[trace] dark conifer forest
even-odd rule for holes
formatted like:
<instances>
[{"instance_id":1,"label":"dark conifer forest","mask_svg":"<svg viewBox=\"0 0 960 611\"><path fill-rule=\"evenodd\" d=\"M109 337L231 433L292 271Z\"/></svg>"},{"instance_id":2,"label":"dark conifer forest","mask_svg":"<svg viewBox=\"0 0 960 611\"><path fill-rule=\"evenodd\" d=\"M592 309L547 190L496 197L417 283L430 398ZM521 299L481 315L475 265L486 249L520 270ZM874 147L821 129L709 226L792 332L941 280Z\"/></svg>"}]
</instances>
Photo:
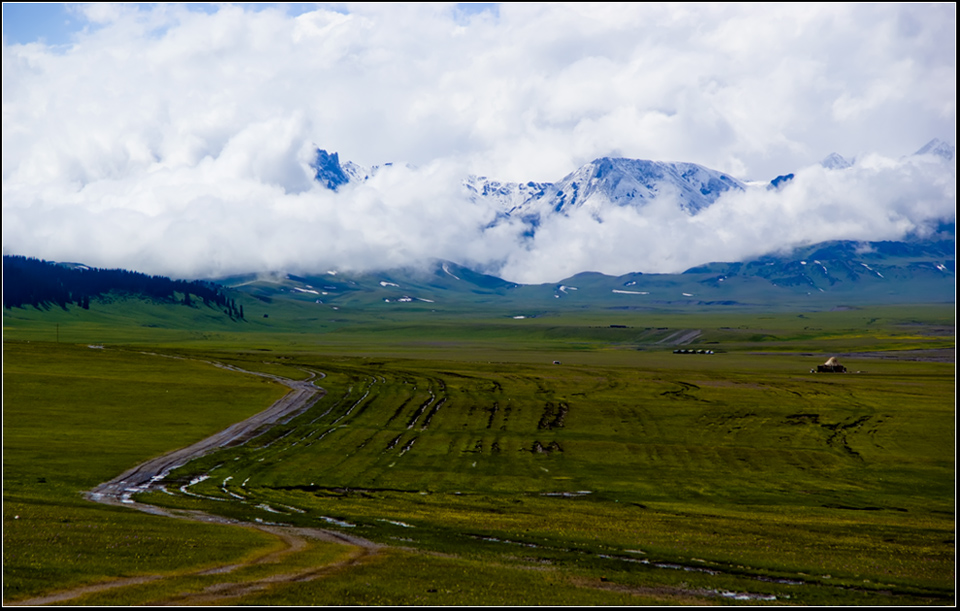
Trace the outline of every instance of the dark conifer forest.
<instances>
[{"instance_id":1,"label":"dark conifer forest","mask_svg":"<svg viewBox=\"0 0 960 611\"><path fill-rule=\"evenodd\" d=\"M111 293L139 297L165 303L177 303L187 306L203 305L220 309L233 320L244 319L242 307L226 296L221 286L209 282L177 280L120 269L99 269L78 265L70 266L28 257L3 255L3 304L6 309L32 306L38 308L59 307L67 310L70 305L89 310L92 301Z\"/></svg>"}]
</instances>

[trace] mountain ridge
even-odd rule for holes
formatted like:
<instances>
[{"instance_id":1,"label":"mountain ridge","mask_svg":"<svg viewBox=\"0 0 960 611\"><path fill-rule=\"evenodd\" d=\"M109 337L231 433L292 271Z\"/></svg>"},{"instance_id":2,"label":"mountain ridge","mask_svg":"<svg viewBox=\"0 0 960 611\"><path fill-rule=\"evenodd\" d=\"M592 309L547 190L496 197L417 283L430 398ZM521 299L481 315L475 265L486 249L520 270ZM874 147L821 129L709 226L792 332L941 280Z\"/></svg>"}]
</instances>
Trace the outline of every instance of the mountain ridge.
<instances>
[{"instance_id":1,"label":"mountain ridge","mask_svg":"<svg viewBox=\"0 0 960 611\"><path fill-rule=\"evenodd\" d=\"M835 302L856 303L884 303L955 302L955 226L946 226L940 234L901 241L831 241L808 245L780 254L772 254L736 262L712 262L675 274L632 272L617 277L587 270L555 282L521 285L448 261L438 260L425 268L408 268L350 273L283 275L258 280L255 275L222 279L223 284L262 298L295 298L326 307L407 307L488 306L525 308L564 307L634 308L684 306L789 304L821 307Z\"/></svg>"},{"instance_id":2,"label":"mountain ridge","mask_svg":"<svg viewBox=\"0 0 960 611\"><path fill-rule=\"evenodd\" d=\"M674 274L633 272L617 276L586 270L555 282L522 285L450 261L436 260L427 267L388 269L361 272L335 271L312 273L239 274L192 286L180 280L164 284L200 296L200 286L222 286L214 293L232 317L243 318L242 302L276 304L291 300L313 308L367 312L399 308L403 311L461 310L498 312L518 317L534 316L550 311L587 308L640 310L651 309L734 307L739 308L822 308L897 303L956 303L955 224L944 224L931 236L913 236L903 241L827 241L741 261L705 263ZM24 273L11 273L11 264L23 258L4 256L4 298L26 292L17 283L27 286L37 283ZM75 288L61 297L5 303L8 308L55 304L64 309L75 301L79 307L89 307L89 297L78 302ZM65 273L90 274L91 267L76 263L55 265ZM95 297L118 287L98 285L98 292L85 291ZM54 262L42 262L50 269ZM130 271L130 277L144 276Z\"/></svg>"},{"instance_id":3,"label":"mountain ridge","mask_svg":"<svg viewBox=\"0 0 960 611\"><path fill-rule=\"evenodd\" d=\"M731 191L745 191L755 184L778 190L795 175L791 172L778 176L767 182L752 183L740 180L727 173L689 162L673 162L617 157L599 157L553 182L505 182L483 176L469 175L461 181L462 192L471 202L484 201L490 204L500 218L518 218L529 226L531 236L545 218L553 214L568 215L577 209L585 209L596 217L604 206L631 206L640 210L652 199L665 195L672 196L678 209L692 216L706 209L724 194ZM317 148L315 159L311 166L315 181L336 192L343 184L364 182L377 171L377 167L367 170L351 162L340 162L338 154ZM909 157L932 156L948 162L954 159L956 147L938 138L933 138ZM833 151L818 164L823 168L834 171L848 170L858 162L856 158L846 158Z\"/></svg>"}]
</instances>

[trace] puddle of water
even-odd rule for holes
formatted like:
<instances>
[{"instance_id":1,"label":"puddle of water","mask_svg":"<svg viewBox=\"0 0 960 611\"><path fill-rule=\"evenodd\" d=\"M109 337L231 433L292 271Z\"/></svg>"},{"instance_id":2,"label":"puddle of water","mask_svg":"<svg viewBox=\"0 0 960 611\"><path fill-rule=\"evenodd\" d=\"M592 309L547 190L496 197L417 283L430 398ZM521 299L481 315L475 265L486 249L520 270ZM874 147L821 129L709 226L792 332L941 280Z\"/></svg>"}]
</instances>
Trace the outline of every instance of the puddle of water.
<instances>
[{"instance_id":1,"label":"puddle of water","mask_svg":"<svg viewBox=\"0 0 960 611\"><path fill-rule=\"evenodd\" d=\"M592 491L578 491L574 492L547 492L541 493L541 496L550 496L555 497L574 498L584 496L592 494Z\"/></svg>"},{"instance_id":2,"label":"puddle of water","mask_svg":"<svg viewBox=\"0 0 960 611\"><path fill-rule=\"evenodd\" d=\"M229 500L224 498L214 497L206 495L197 494L187 490L188 487L209 479L211 475L205 474L194 478L187 484L184 485L179 488L180 492L184 494L192 497L224 502Z\"/></svg>"},{"instance_id":3,"label":"puddle of water","mask_svg":"<svg viewBox=\"0 0 960 611\"><path fill-rule=\"evenodd\" d=\"M749 593L746 593L723 591L718 592L718 594L723 597L738 600L754 600L773 601L778 599L775 595L769 595Z\"/></svg>"},{"instance_id":4,"label":"puddle of water","mask_svg":"<svg viewBox=\"0 0 960 611\"><path fill-rule=\"evenodd\" d=\"M325 516L320 516L317 518L332 524L343 527L350 528L356 527L356 525L343 521L333 518Z\"/></svg>"}]
</instances>

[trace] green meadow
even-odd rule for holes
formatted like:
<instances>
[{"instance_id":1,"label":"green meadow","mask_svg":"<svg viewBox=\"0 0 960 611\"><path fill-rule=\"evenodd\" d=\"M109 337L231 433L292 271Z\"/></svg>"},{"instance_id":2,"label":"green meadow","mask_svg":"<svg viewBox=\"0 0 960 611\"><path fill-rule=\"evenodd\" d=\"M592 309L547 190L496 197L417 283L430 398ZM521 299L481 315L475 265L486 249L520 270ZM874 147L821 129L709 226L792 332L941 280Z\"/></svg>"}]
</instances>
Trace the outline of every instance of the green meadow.
<instances>
[{"instance_id":1,"label":"green meadow","mask_svg":"<svg viewBox=\"0 0 960 611\"><path fill-rule=\"evenodd\" d=\"M151 580L84 594L69 604L231 603L240 604L765 604L852 605L955 604L955 322L953 305L856 307L837 311L639 310L554 309L515 319L515 310L479 314L466 309L319 308L292 300L268 304L244 300L248 322L231 322L204 310L121 300L86 310L4 311L4 602L15 602L79 586L141 576ZM205 524L93 504L81 493L147 459L197 441L272 404L287 388L268 380L215 367L212 361L297 379L317 371L327 395L310 410L241 446L220 450L174 470L162 491L138 495L139 501L176 510L199 510L250 524L322 528L364 538L384 547L361 557L350 546L316 540L265 563L255 562L285 547L276 535L247 526ZM810 369L837 354L848 374L814 374ZM709 350L714 354L675 354L679 337L683 348ZM243 567L227 574L205 571L229 563Z\"/></svg>"},{"instance_id":2,"label":"green meadow","mask_svg":"<svg viewBox=\"0 0 960 611\"><path fill-rule=\"evenodd\" d=\"M3 358L4 601L103 579L174 570L183 566L210 567L226 558L239 558L256 550L258 545L272 545L270 538L250 529L220 528L178 520L157 518L146 520L138 513L89 503L81 493L149 458L196 441L258 411L283 394L283 390L251 377L238 376L197 362L165 358L135 350L107 350L80 345L4 341Z\"/></svg>"}]
</instances>

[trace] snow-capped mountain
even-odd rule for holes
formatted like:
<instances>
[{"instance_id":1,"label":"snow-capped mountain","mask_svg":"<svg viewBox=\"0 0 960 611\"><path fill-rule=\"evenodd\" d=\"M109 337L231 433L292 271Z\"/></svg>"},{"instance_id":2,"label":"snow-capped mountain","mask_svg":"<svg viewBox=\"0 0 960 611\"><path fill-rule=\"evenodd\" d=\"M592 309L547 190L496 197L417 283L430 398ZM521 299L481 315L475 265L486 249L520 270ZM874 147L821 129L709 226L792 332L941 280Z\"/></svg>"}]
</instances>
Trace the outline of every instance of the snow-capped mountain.
<instances>
[{"instance_id":1,"label":"snow-capped mountain","mask_svg":"<svg viewBox=\"0 0 960 611\"><path fill-rule=\"evenodd\" d=\"M941 158L947 161L953 160L955 153L955 146L943 141L938 138L934 138L929 142L913 154L916 155L933 155Z\"/></svg>"},{"instance_id":2,"label":"snow-capped mountain","mask_svg":"<svg viewBox=\"0 0 960 611\"><path fill-rule=\"evenodd\" d=\"M651 199L663 195L674 196L679 207L692 215L713 203L722 194L732 189L743 190L746 185L731 176L693 163L665 162L619 158L600 158L583 166L555 183L502 183L481 177L471 177L464 182L464 187L472 199L484 198L494 202L502 213L533 220L551 213L567 214L573 210L583 208L595 212L605 205L640 207Z\"/></svg>"},{"instance_id":3,"label":"snow-capped mountain","mask_svg":"<svg viewBox=\"0 0 960 611\"><path fill-rule=\"evenodd\" d=\"M594 212L607 205L640 207L657 196L673 196L679 207L690 214L695 214L713 203L724 193L731 190L745 190L745 184L729 175L692 163L643 160L604 157L587 164L554 183L528 182L524 183L502 182L479 176L469 176L462 183L466 196L475 201L486 201L502 215L523 218L535 224L539 218L549 214L567 214L581 207ZM318 149L312 168L315 179L329 189L338 190L343 184L365 181L377 168L369 171L351 162L340 163L338 154Z\"/></svg>"},{"instance_id":4,"label":"snow-capped mountain","mask_svg":"<svg viewBox=\"0 0 960 611\"><path fill-rule=\"evenodd\" d=\"M580 207L595 211L606 204L640 207L649 200L663 195L675 197L679 207L692 215L713 203L722 194L732 189L743 190L744 186L741 182L727 175L693 163L665 162L619 158L600 158L583 166L556 183L546 186L542 195L527 201L521 208L525 213L569 212Z\"/></svg>"},{"instance_id":5,"label":"snow-capped mountain","mask_svg":"<svg viewBox=\"0 0 960 611\"><path fill-rule=\"evenodd\" d=\"M662 196L672 197L680 209L691 215L695 215L715 202L723 194L732 191L742 191L753 186L727 174L692 163L602 157L588 163L556 182L502 182L481 176L470 176L463 180L462 186L466 196L473 201L485 201L502 217L518 218L535 229L545 217L556 214L567 215L575 210L584 209L595 215L606 206L629 206L641 208L655 198ZM378 169L367 170L351 162L341 164L337 154L318 149L313 168L316 180L334 191L344 184L365 181ZM955 147L935 137L913 155L918 156L934 156L948 161L954 159ZM819 163L822 167L832 170L842 170L852 167L856 161L832 152ZM791 173L779 176L766 184L766 189L780 189L795 176Z\"/></svg>"},{"instance_id":6,"label":"snow-capped mountain","mask_svg":"<svg viewBox=\"0 0 960 611\"><path fill-rule=\"evenodd\" d=\"M835 152L834 152L823 159L820 163L821 166L827 169L840 170L853 166L855 160L847 159Z\"/></svg>"},{"instance_id":7,"label":"snow-capped mountain","mask_svg":"<svg viewBox=\"0 0 960 611\"><path fill-rule=\"evenodd\" d=\"M952 145L938 138L934 138L911 155L906 157L931 156L939 158L945 161L952 161L955 155L955 147ZM853 166L856 161L854 158L848 159L834 152L823 159L820 163L822 167L832 170L842 170Z\"/></svg>"},{"instance_id":8,"label":"snow-capped mountain","mask_svg":"<svg viewBox=\"0 0 960 611\"><path fill-rule=\"evenodd\" d=\"M329 189L335 191L344 184L360 182L368 178L369 173L353 162L340 163L338 153L331 154L324 150L318 148L312 168L315 172L314 178Z\"/></svg>"},{"instance_id":9,"label":"snow-capped mountain","mask_svg":"<svg viewBox=\"0 0 960 611\"><path fill-rule=\"evenodd\" d=\"M721 194L732 189L743 190L746 185L729 175L692 163L655 161L605 157L594 160L554 183L529 182L525 183L502 182L479 176L469 176L463 182L463 188L471 199L488 201L503 214L538 214L550 211L564 213L580 207L595 208L608 203L618 206L641 205L645 201L661 195L673 195L682 209L693 214L712 204ZM344 184L366 180L373 173L351 162L341 163L338 155L318 148L313 167L315 179L329 189L336 190Z\"/></svg>"},{"instance_id":10,"label":"snow-capped mountain","mask_svg":"<svg viewBox=\"0 0 960 611\"><path fill-rule=\"evenodd\" d=\"M470 199L475 201L482 200L492 203L495 209L508 215L519 210L525 203L543 198L549 188L553 187L552 183L539 183L535 182L519 183L508 182L504 183L484 177L471 175L463 181L463 187Z\"/></svg>"},{"instance_id":11,"label":"snow-capped mountain","mask_svg":"<svg viewBox=\"0 0 960 611\"><path fill-rule=\"evenodd\" d=\"M785 184L793 180L796 176L792 173L784 175L778 176L771 181L767 187L768 190L779 189L783 188Z\"/></svg>"}]
</instances>

